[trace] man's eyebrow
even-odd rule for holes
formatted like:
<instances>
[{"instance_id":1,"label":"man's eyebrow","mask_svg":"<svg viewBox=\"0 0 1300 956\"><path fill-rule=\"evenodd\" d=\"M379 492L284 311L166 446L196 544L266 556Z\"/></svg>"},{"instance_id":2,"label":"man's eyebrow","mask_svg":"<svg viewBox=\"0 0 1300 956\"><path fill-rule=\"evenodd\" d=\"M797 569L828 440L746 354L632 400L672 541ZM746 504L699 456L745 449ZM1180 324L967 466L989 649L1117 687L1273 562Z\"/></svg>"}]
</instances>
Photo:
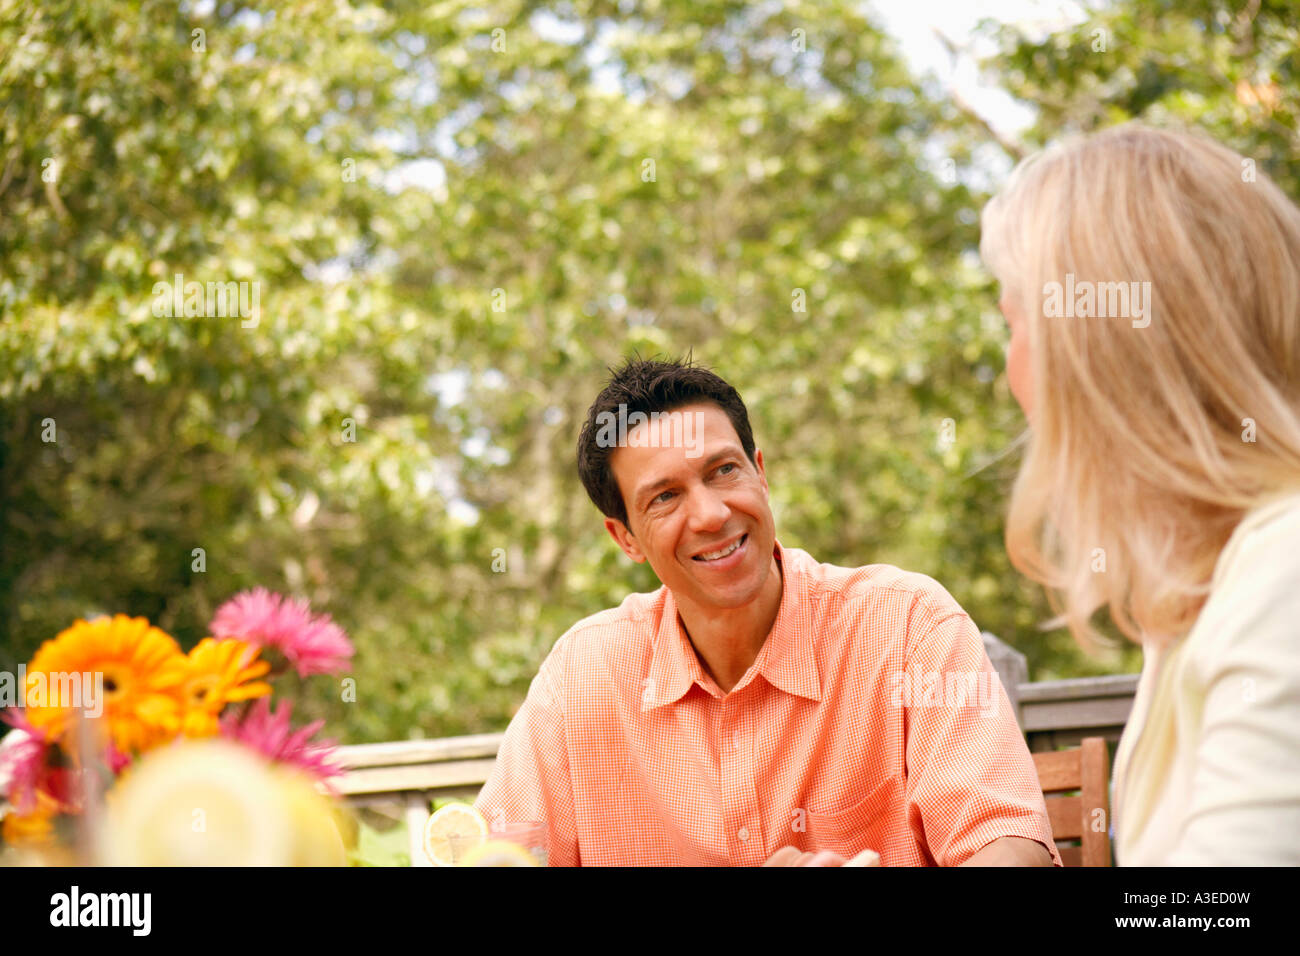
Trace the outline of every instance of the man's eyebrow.
<instances>
[{"instance_id":1,"label":"man's eyebrow","mask_svg":"<svg viewBox=\"0 0 1300 956\"><path fill-rule=\"evenodd\" d=\"M647 486L637 490L634 499L637 503L638 507L642 505L648 496L652 497L661 489L674 483L677 479L673 477L666 477Z\"/></svg>"},{"instance_id":2,"label":"man's eyebrow","mask_svg":"<svg viewBox=\"0 0 1300 956\"><path fill-rule=\"evenodd\" d=\"M652 497L660 490L677 482L678 478L669 475L642 488L637 489L634 495L634 501L639 509L648 495ZM701 468L706 470L721 460L731 457L738 457L744 453L737 446L729 445L705 459L701 463Z\"/></svg>"}]
</instances>

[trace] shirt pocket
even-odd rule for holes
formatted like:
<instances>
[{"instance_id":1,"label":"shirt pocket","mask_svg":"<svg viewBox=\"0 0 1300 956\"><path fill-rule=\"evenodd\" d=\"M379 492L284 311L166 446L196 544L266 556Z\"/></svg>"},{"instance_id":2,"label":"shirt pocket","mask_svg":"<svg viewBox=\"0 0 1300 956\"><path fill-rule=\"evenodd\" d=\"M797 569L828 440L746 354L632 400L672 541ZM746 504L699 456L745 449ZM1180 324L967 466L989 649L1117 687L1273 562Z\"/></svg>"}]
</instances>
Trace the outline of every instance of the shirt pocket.
<instances>
[{"instance_id":1,"label":"shirt pocket","mask_svg":"<svg viewBox=\"0 0 1300 956\"><path fill-rule=\"evenodd\" d=\"M893 776L881 782L867 795L849 807L828 812L820 812L808 809L806 816L807 831L804 835L803 850L810 852L830 850L848 859L869 848L884 855L884 848L893 829L906 820L898 800L902 783L902 776Z\"/></svg>"}]
</instances>

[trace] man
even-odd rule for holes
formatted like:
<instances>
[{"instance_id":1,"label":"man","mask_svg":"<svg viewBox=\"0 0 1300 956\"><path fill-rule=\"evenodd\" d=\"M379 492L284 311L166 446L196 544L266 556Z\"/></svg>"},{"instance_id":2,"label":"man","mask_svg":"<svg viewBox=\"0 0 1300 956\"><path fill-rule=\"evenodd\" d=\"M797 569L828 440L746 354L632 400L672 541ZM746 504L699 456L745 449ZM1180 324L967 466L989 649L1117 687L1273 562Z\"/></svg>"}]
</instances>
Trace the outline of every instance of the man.
<instances>
[{"instance_id":1,"label":"man","mask_svg":"<svg viewBox=\"0 0 1300 956\"><path fill-rule=\"evenodd\" d=\"M1035 769L975 626L947 592L930 578L880 564L850 570L823 564L777 543L762 452L755 449L746 408L734 388L708 370L679 363L636 360L617 371L592 405L578 445L578 471L611 536L632 561L649 563L664 586L581 621L556 642L506 733L494 769L476 804L490 822L546 821L551 865L837 865L870 848L885 865L1060 865Z\"/></svg>"}]
</instances>

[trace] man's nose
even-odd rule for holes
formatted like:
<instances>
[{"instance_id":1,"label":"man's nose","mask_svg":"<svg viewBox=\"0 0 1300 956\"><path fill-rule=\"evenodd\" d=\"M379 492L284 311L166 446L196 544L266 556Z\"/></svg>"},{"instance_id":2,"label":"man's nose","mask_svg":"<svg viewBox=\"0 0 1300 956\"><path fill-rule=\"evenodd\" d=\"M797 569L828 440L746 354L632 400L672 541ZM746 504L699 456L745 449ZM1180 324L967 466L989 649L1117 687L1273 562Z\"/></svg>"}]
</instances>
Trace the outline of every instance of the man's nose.
<instances>
[{"instance_id":1,"label":"man's nose","mask_svg":"<svg viewBox=\"0 0 1300 956\"><path fill-rule=\"evenodd\" d=\"M691 530L700 533L716 531L724 525L729 517L730 509L721 496L708 488L699 488L691 493L689 502L690 512L689 517Z\"/></svg>"}]
</instances>

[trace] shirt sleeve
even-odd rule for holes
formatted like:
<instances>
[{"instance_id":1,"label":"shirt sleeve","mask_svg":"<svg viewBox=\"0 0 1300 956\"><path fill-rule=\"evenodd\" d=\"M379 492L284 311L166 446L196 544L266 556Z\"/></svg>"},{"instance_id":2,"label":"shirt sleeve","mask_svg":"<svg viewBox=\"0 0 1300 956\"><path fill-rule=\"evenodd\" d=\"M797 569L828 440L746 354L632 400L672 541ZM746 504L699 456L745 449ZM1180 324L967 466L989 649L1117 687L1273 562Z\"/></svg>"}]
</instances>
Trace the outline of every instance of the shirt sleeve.
<instances>
[{"instance_id":1,"label":"shirt sleeve","mask_svg":"<svg viewBox=\"0 0 1300 956\"><path fill-rule=\"evenodd\" d=\"M906 761L909 823L936 863L955 867L998 838L1012 836L1034 840L1050 851L1054 865L1061 866L1035 767L1002 685L987 656L978 630L965 612L944 614L944 607L914 608L913 631L921 635L907 660L910 693L906 717Z\"/></svg>"},{"instance_id":2,"label":"shirt sleeve","mask_svg":"<svg viewBox=\"0 0 1300 956\"><path fill-rule=\"evenodd\" d=\"M528 695L506 729L492 772L474 803L490 824L543 820L547 822L550 866L580 866L574 805L569 770L567 740L563 702L564 638L555 645L530 685Z\"/></svg>"},{"instance_id":3,"label":"shirt sleeve","mask_svg":"<svg viewBox=\"0 0 1300 956\"><path fill-rule=\"evenodd\" d=\"M1300 865L1300 640L1300 568L1295 557L1295 542L1300 539L1300 520L1291 517L1244 547L1220 589L1229 599L1217 603L1203 631L1210 640L1194 648L1177 706L1194 716L1199 705L1201 736L1196 742L1186 823L1168 860L1168 865Z\"/></svg>"}]
</instances>

